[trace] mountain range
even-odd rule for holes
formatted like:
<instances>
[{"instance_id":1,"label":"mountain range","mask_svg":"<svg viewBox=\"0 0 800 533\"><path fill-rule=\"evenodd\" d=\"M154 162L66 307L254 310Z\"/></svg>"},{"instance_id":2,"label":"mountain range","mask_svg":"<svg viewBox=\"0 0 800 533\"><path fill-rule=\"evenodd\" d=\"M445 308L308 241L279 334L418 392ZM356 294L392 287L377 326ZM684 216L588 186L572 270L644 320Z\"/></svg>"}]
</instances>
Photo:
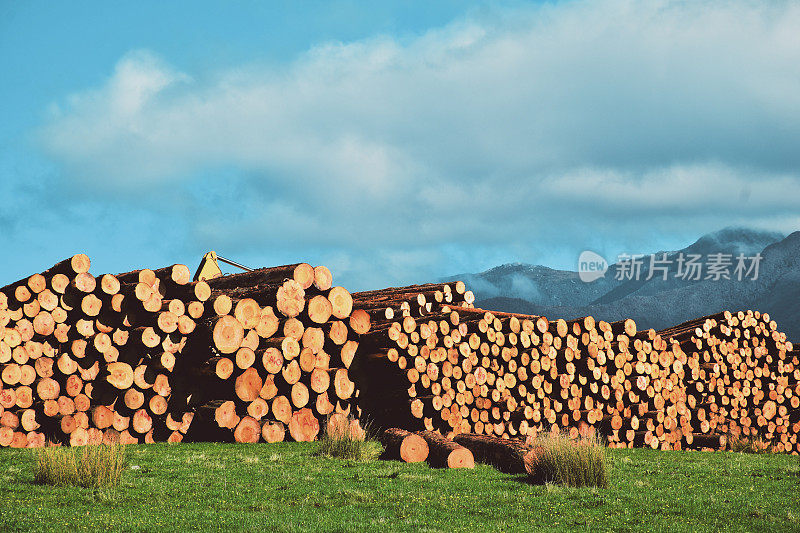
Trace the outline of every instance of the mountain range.
<instances>
[{"instance_id":1,"label":"mountain range","mask_svg":"<svg viewBox=\"0 0 800 533\"><path fill-rule=\"evenodd\" d=\"M589 282L582 281L580 273L527 264L505 264L480 273L449 276L445 280L463 279L475 294L477 307L569 319L590 315L600 320L612 321L632 317L641 329L652 328L661 329L695 318L726 310L751 309L769 313L791 340L800 341L800 231L785 236L778 233L739 228L728 228L704 236L682 250L655 252L651 275L651 255L644 255L640 261L620 261L609 266L603 277ZM700 270L699 274L689 268L692 259ZM635 273L637 262L639 273Z\"/></svg>"}]
</instances>

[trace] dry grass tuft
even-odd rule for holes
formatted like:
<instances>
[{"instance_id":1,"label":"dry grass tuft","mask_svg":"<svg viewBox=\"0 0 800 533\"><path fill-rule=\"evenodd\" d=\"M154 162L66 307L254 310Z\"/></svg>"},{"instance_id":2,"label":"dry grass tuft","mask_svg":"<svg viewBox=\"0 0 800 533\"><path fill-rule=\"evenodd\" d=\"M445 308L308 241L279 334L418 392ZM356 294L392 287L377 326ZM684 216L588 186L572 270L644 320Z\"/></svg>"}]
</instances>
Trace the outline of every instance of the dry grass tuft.
<instances>
[{"instance_id":1,"label":"dry grass tuft","mask_svg":"<svg viewBox=\"0 0 800 533\"><path fill-rule=\"evenodd\" d=\"M536 465L531 477L534 482L556 484L574 487L594 487L607 488L609 481L609 469L605 447L595 438L583 438L577 441L572 440L566 435L559 433L541 437L533 443L537 448L538 455Z\"/></svg>"},{"instance_id":2,"label":"dry grass tuft","mask_svg":"<svg viewBox=\"0 0 800 533\"><path fill-rule=\"evenodd\" d=\"M338 416L334 415L328 420L325 432L320 440L320 446L316 454L324 456L361 461L375 460L382 452L382 446L377 442L368 438L368 430L361 427L359 421L342 415Z\"/></svg>"},{"instance_id":3,"label":"dry grass tuft","mask_svg":"<svg viewBox=\"0 0 800 533\"><path fill-rule=\"evenodd\" d=\"M759 437L751 436L733 435L729 435L727 441L728 449L734 452L755 454L770 453L770 444Z\"/></svg>"},{"instance_id":4,"label":"dry grass tuft","mask_svg":"<svg viewBox=\"0 0 800 533\"><path fill-rule=\"evenodd\" d=\"M118 485L124 468L125 460L125 447L118 445L99 445L97 446L69 447L50 447L37 449L34 453L34 482L38 484L57 485L55 486L68 485L93 488L113 487Z\"/></svg>"}]
</instances>

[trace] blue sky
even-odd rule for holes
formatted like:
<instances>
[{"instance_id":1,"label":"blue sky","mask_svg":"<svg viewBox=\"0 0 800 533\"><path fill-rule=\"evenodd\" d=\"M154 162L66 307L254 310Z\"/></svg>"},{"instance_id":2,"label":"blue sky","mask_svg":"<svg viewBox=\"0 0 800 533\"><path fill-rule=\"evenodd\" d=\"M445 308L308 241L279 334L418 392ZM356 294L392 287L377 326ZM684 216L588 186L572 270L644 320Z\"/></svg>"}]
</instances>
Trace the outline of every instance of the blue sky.
<instances>
[{"instance_id":1,"label":"blue sky","mask_svg":"<svg viewBox=\"0 0 800 533\"><path fill-rule=\"evenodd\" d=\"M7 283L81 250L91 255L96 274L182 262L194 266L209 248L253 266L305 261L330 265L338 281L353 289L412 282L519 260L569 269L587 247L606 255L682 247L706 232L737 224L788 233L800 227L800 8L793 2L647 2L603 0L594 2L382 2L144 2L0 2L0 170L0 244L5 252L0 275Z\"/></svg>"}]
</instances>

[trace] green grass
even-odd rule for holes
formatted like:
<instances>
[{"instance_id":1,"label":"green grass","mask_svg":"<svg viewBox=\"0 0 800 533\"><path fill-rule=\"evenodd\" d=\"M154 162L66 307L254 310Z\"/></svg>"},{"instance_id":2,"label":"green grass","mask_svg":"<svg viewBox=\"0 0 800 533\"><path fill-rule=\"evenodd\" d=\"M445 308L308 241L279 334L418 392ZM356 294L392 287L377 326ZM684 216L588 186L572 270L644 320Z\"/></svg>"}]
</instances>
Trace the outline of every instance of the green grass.
<instances>
[{"instance_id":1,"label":"green grass","mask_svg":"<svg viewBox=\"0 0 800 533\"><path fill-rule=\"evenodd\" d=\"M546 530L605 531L800 531L800 481L797 456L643 450L607 450L611 471L609 489L530 485L523 478L502 474L484 465L471 470L433 470L422 464L409 465L391 461L358 462L315 456L319 443L281 443L277 444L165 444L128 446L126 472L116 490L35 485L33 481L33 456L29 450L0 449L0 531L183 531L187 530L306 531L522 531Z\"/></svg>"},{"instance_id":2,"label":"green grass","mask_svg":"<svg viewBox=\"0 0 800 533\"><path fill-rule=\"evenodd\" d=\"M125 447L116 445L110 446L101 445L97 446L37 448L33 451L34 459L33 471L34 483L54 486L69 485L88 488L95 488L114 487L118 485L125 466Z\"/></svg>"}]
</instances>

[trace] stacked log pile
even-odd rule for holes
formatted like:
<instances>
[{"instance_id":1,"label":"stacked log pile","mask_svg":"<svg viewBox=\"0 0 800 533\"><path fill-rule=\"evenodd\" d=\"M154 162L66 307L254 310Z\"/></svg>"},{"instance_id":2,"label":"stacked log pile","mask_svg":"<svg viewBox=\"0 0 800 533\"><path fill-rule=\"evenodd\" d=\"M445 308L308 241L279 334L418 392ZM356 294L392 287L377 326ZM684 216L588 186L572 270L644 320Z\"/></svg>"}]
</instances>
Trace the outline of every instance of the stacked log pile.
<instances>
[{"instance_id":1,"label":"stacked log pile","mask_svg":"<svg viewBox=\"0 0 800 533\"><path fill-rule=\"evenodd\" d=\"M699 441L698 445L725 449L727 439L759 438L775 452L800 452L800 357L768 314L751 311L734 313L726 312L689 322L660 332L654 336L654 343L662 348L671 347L672 354L678 354L682 364L683 376L680 407L685 406L683 425L684 439Z\"/></svg>"},{"instance_id":2,"label":"stacked log pile","mask_svg":"<svg viewBox=\"0 0 800 533\"><path fill-rule=\"evenodd\" d=\"M113 415L96 398L107 395L113 387L129 380L133 383L134 371L123 371L118 347L126 342L129 329L110 319L107 309L117 306L122 317L122 285L112 276L97 279L88 273L90 262L88 257L81 253L42 272L3 288L0 292L0 360L2 367L0 398L0 446L43 446L47 441L77 444L102 442L107 432L115 431L117 440L131 440L132 413ZM151 431L136 423L143 436Z\"/></svg>"},{"instance_id":3,"label":"stacked log pile","mask_svg":"<svg viewBox=\"0 0 800 533\"><path fill-rule=\"evenodd\" d=\"M331 417L367 418L376 427L417 432L440 464L465 462L457 452L452 459L437 435L474 434L468 442L483 455L496 439L530 439L545 431L563 430L574 438L597 433L615 447L645 446L664 449L726 449L735 439L760 439L774 451L800 453L800 356L768 315L757 312L719 313L660 331L638 331L633 319L610 323L588 317L569 321L473 308L474 296L462 282L407 286L352 294L334 285L329 269L300 263L194 282L186 265L94 277L89 273L90 259L81 253L46 270L0 289L0 446L201 440L249 442L316 439ZM405 434L396 434L386 443L401 456L419 457L425 445Z\"/></svg>"},{"instance_id":4,"label":"stacked log pile","mask_svg":"<svg viewBox=\"0 0 800 533\"><path fill-rule=\"evenodd\" d=\"M435 429L431 418L426 416L424 426L422 421L424 405L419 395L430 401L432 395L421 393L432 385L437 390L438 373L433 378L425 373L433 349L437 347L439 337L428 322L421 322L442 313L444 307L454 305L469 308L474 301L474 296L461 281L442 284L431 284L392 288L383 290L353 293L354 308L369 314L372 328L362 336L359 353L352 369L353 378L361 392L359 404L371 420L381 427L400 427L416 431ZM434 361L438 353L433 354Z\"/></svg>"},{"instance_id":5,"label":"stacked log pile","mask_svg":"<svg viewBox=\"0 0 800 533\"><path fill-rule=\"evenodd\" d=\"M95 277L89 273L90 259L81 253L46 270L1 289L0 298L0 446L40 446L47 443L75 445L120 442L182 441L193 427L194 437L247 442L284 440L287 434L296 440L312 440L330 413L358 413L354 401L358 394L347 372L358 345L354 331L369 329L368 314L361 312L352 313L352 298L347 290L334 286L328 268L299 264L270 268L193 283L186 265Z\"/></svg>"},{"instance_id":6,"label":"stacked log pile","mask_svg":"<svg viewBox=\"0 0 800 533\"><path fill-rule=\"evenodd\" d=\"M613 447L645 446L664 449L725 449L729 435L764 439L774 451L800 452L798 443L800 390L797 354L773 321L758 312L722 313L662 331L638 331L633 319L610 323L589 318L549 321L543 317L494 312L436 299L431 306L413 305L384 311L370 304L373 329L361 339L361 350L353 377L362 391L360 404L377 425L397 425L415 431L432 429L450 437L463 433L529 439L544 431L563 430L574 438L598 433ZM356 292L355 301L367 300ZM420 303L414 297L408 304Z\"/></svg>"},{"instance_id":7,"label":"stacked log pile","mask_svg":"<svg viewBox=\"0 0 800 533\"><path fill-rule=\"evenodd\" d=\"M599 387L600 376L594 377L596 365L587 361L598 355L598 332L591 318L568 323L562 320L551 323L546 318L485 311L457 303L438 306L415 318L410 314L380 323L373 321L373 329L362 340L362 349L354 375L362 394L361 406L380 423L403 419L404 427L417 430L437 430L446 435L465 433L491 434L506 438L532 435L549 427L573 428L576 437L580 428L603 422L607 418L600 398L611 399L610 388ZM636 334L632 320L616 324L599 324L611 334Z\"/></svg>"},{"instance_id":8,"label":"stacked log pile","mask_svg":"<svg viewBox=\"0 0 800 533\"><path fill-rule=\"evenodd\" d=\"M191 438L204 440L248 442L277 442L288 436L297 441L315 440L326 418L335 413L358 416L357 391L347 372L358 349L358 332L369 328L369 320L364 321L364 313L353 312L353 299L343 287L332 287L332 276L327 268L299 264L232 275L210 280L214 312L201 326L202 332L191 339L181 372L184 377L181 397L188 401L183 408L195 411L200 419L192 428Z\"/></svg>"}]
</instances>

